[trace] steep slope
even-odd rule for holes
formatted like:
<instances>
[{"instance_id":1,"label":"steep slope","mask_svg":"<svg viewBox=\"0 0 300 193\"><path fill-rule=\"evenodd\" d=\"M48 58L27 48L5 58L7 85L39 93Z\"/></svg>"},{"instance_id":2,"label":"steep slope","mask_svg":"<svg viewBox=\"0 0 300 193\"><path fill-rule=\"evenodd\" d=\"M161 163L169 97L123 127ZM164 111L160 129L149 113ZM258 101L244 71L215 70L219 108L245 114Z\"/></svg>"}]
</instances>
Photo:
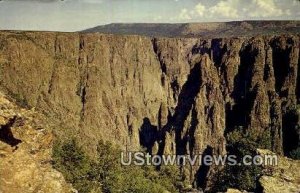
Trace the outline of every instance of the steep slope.
<instances>
[{"instance_id":1,"label":"steep slope","mask_svg":"<svg viewBox=\"0 0 300 193\"><path fill-rule=\"evenodd\" d=\"M280 154L287 152L297 147L299 139L294 127L287 124L286 115L299 101L299 46L299 35L291 35L209 39L189 38L155 38L136 36L126 36L95 34L37 32L1 32L0 37L0 88L25 106L34 107L55 122L55 133L62 138L73 136L80 138L80 142L91 152L100 138L111 141L130 150L136 150L143 146L153 153L197 154L209 150L217 154L226 154L224 134L239 127L255 130L258 138L269 136L272 150ZM195 168L190 176L194 178L198 168ZM288 148L283 147L283 144L289 144ZM285 133L288 125L291 129Z\"/></svg>"},{"instance_id":2,"label":"steep slope","mask_svg":"<svg viewBox=\"0 0 300 193\"><path fill-rule=\"evenodd\" d=\"M67 184L63 178L62 174L52 168L50 163L51 159L51 151L53 136L40 115L32 110L21 109L9 101L0 92L0 192L6 193L11 192L15 193L20 192L43 192L48 193L59 192L64 193L69 192L73 192L71 185Z\"/></svg>"}]
</instances>

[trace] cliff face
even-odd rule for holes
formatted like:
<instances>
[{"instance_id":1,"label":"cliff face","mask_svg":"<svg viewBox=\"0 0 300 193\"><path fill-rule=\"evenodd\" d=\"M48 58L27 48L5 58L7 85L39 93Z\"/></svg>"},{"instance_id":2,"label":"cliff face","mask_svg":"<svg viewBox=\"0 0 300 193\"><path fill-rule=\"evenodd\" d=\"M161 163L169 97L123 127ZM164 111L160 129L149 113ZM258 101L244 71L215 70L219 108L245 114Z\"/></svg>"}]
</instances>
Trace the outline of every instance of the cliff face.
<instances>
[{"instance_id":1,"label":"cliff face","mask_svg":"<svg viewBox=\"0 0 300 193\"><path fill-rule=\"evenodd\" d=\"M297 147L299 138L296 131L285 116L300 100L299 51L299 36L262 36L250 38L232 38L212 39L190 38L152 38L137 36L126 36L94 34L31 32L0 32L0 89L14 98L21 104L28 107L34 107L55 122L56 132L60 138L73 136L79 137L86 148L93 148L99 138L103 138L135 151L142 146L154 153L199 153L210 150L220 155L226 152L224 134L237 127L255 130L258 138L269 134L273 152L282 153Z\"/></svg>"},{"instance_id":2,"label":"cliff face","mask_svg":"<svg viewBox=\"0 0 300 193\"><path fill-rule=\"evenodd\" d=\"M67 184L63 178L62 174L52 168L50 163L53 137L50 130L45 123L43 116L32 110L21 109L12 103L0 93L0 192L24 192L28 193L35 192L45 192L49 193L54 192L62 193L73 192L71 185Z\"/></svg>"}]
</instances>

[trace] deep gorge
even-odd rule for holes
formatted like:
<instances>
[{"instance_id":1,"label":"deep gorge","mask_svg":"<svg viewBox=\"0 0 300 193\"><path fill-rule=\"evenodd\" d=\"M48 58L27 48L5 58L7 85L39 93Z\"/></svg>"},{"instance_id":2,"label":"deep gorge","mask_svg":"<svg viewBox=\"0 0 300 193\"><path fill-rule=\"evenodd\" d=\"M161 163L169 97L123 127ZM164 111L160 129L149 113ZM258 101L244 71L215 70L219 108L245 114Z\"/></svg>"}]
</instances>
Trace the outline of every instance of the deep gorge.
<instances>
[{"instance_id":1,"label":"deep gorge","mask_svg":"<svg viewBox=\"0 0 300 193\"><path fill-rule=\"evenodd\" d=\"M33 108L47 116L57 137L62 139L72 137L78 138L80 142L90 154L94 154L97 141L101 139L107 140L124 148L127 147L131 150L138 150L143 147L153 154L192 154L203 153L209 150L214 154L226 154L225 133L241 128L255 131L257 140L265 135L270 135L271 150L285 156L299 145L299 116L293 117L288 114L300 103L299 87L300 83L299 36L295 35L244 37L207 39L197 38L155 38L132 35L118 35L42 32L0 32L0 89L26 108ZM202 179L193 179L200 175L198 168L193 168L190 181L199 180L200 185L207 183ZM210 173L206 172L204 179L210 178Z\"/></svg>"}]
</instances>

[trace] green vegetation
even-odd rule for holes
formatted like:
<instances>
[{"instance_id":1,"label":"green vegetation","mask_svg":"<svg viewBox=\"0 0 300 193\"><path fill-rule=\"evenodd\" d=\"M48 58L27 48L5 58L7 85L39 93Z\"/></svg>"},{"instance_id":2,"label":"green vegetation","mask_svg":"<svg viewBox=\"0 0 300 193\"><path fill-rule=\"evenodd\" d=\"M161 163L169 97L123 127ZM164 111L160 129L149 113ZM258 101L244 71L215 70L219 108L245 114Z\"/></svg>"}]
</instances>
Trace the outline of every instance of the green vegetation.
<instances>
[{"instance_id":1,"label":"green vegetation","mask_svg":"<svg viewBox=\"0 0 300 193\"><path fill-rule=\"evenodd\" d=\"M300 106L299 104L289 110L289 116L288 123L290 124L288 128L287 126L287 131L289 131L288 135L286 140L287 140L286 144L291 146L288 150L290 151L285 152L287 155L289 157L296 160L300 160L300 146L299 137L300 127L299 123L300 115Z\"/></svg>"},{"instance_id":2,"label":"green vegetation","mask_svg":"<svg viewBox=\"0 0 300 193\"><path fill-rule=\"evenodd\" d=\"M121 166L120 159L120 150L111 144L100 141L97 147L98 156L96 160L90 159L78 145L75 140L73 140L63 143L57 143L54 145L53 152L54 167L61 172L62 172L68 182L72 183L74 187L81 193L96 192L115 193L113 192L144 193L160 193L165 191L174 192L178 192L182 187L179 169L174 166L163 166L158 170L151 166Z\"/></svg>"},{"instance_id":3,"label":"green vegetation","mask_svg":"<svg viewBox=\"0 0 300 193\"><path fill-rule=\"evenodd\" d=\"M290 158L297 160L300 160L300 147L296 148L298 149L292 150L289 154Z\"/></svg>"},{"instance_id":4,"label":"green vegetation","mask_svg":"<svg viewBox=\"0 0 300 193\"><path fill-rule=\"evenodd\" d=\"M0 43L0 50L2 51L5 47L6 45L7 47L7 40L1 40Z\"/></svg>"},{"instance_id":5,"label":"green vegetation","mask_svg":"<svg viewBox=\"0 0 300 193\"><path fill-rule=\"evenodd\" d=\"M93 189L95 183L94 178L92 171L92 163L90 159L86 156L81 148L77 144L75 140L72 140L68 142L63 144L55 143L53 149L53 155L54 167L61 172L64 176L67 182L72 183L73 185L79 192L86 193Z\"/></svg>"},{"instance_id":6,"label":"green vegetation","mask_svg":"<svg viewBox=\"0 0 300 193\"><path fill-rule=\"evenodd\" d=\"M233 166L227 165L216 173L216 180L215 185L213 189L215 191L225 191L229 188L234 188L242 190L253 191L258 190L257 183L257 178L261 175L262 169L260 166L252 165L235 165ZM227 140L227 148L228 154L237 156L237 160L240 164L242 161L242 156L249 155L256 156L256 149L259 148L270 149L270 132L266 130L261 136L264 137L258 137L255 131L247 131L242 128L237 128L226 136Z\"/></svg>"},{"instance_id":7,"label":"green vegetation","mask_svg":"<svg viewBox=\"0 0 300 193\"><path fill-rule=\"evenodd\" d=\"M26 100L22 95L13 93L11 92L9 92L11 97L14 99L15 99L15 101L20 107L25 108L30 108L30 107Z\"/></svg>"},{"instance_id":8,"label":"green vegetation","mask_svg":"<svg viewBox=\"0 0 300 193\"><path fill-rule=\"evenodd\" d=\"M242 190L251 191L257 191L261 187L257 187L257 180L262 173L262 169L260 166L250 165L237 165L233 166L227 165L215 173L215 185L213 189L214 192L221 191L225 191L229 188L234 188ZM252 155L252 157L256 155L256 151L258 148L265 149L271 149L271 134L270 129L266 129L263 133L250 129L246 129L242 127L236 127L234 130L226 135L227 143L227 150L228 154L232 155L236 155L238 159L237 161L241 163L241 159L246 155ZM299 117L299 112L300 108L299 105L295 108L290 110L289 117L292 117L290 123L297 124ZM288 153L289 157L296 159L300 159L300 146L294 149ZM300 128L300 126L296 124L296 130Z\"/></svg>"}]
</instances>

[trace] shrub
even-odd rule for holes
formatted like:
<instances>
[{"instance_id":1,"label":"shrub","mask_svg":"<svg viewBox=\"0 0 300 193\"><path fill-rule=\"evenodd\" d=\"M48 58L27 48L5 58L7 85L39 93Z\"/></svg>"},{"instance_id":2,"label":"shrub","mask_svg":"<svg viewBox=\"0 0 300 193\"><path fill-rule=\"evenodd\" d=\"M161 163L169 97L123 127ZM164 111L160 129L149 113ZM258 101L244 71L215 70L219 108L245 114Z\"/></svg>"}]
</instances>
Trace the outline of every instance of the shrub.
<instances>
[{"instance_id":1,"label":"shrub","mask_svg":"<svg viewBox=\"0 0 300 193\"><path fill-rule=\"evenodd\" d=\"M99 158L97 165L97 172L101 175L99 180L103 186L103 192L120 192L137 193L141 192L158 193L166 191L173 192L178 192L177 182L180 181L179 172L178 168L170 168L166 166L163 166L158 170L152 166L121 166L120 159L120 150L112 146L112 144L100 141L97 148Z\"/></svg>"},{"instance_id":2,"label":"shrub","mask_svg":"<svg viewBox=\"0 0 300 193\"><path fill-rule=\"evenodd\" d=\"M163 166L158 170L151 166L121 166L120 159L120 150L112 145L111 143L105 143L101 140L97 147L98 158L95 160L90 159L82 150L78 145L75 140L73 140L63 143L57 143L54 145L53 152L54 167L61 172L62 172L68 182L72 183L75 188L81 193L92 192L103 192L108 193L112 192L145 193L160 193L166 191L177 193L181 187L181 180L179 170L176 166Z\"/></svg>"},{"instance_id":3,"label":"shrub","mask_svg":"<svg viewBox=\"0 0 300 193\"><path fill-rule=\"evenodd\" d=\"M53 149L53 164L55 168L63 174L67 182L72 183L75 188L81 193L87 193L92 190L95 183L91 174L92 162L88 157L78 145L74 139L64 143L55 143Z\"/></svg>"},{"instance_id":4,"label":"shrub","mask_svg":"<svg viewBox=\"0 0 300 193\"><path fill-rule=\"evenodd\" d=\"M226 165L214 175L216 178L214 188L213 186L213 191L225 191L229 188L234 188L242 190L253 191L257 190L257 178L261 175L262 169L260 166L250 165L236 165L232 166ZM256 155L256 149L260 147L260 148L264 148L269 147L270 143L266 133L263 138L259 137L255 134L250 131L245 131L241 128L237 128L226 136L227 140L227 148L228 154L237 156L237 161L240 162L242 161L242 157L246 155L252 155L252 156Z\"/></svg>"},{"instance_id":5,"label":"shrub","mask_svg":"<svg viewBox=\"0 0 300 193\"><path fill-rule=\"evenodd\" d=\"M290 109L288 111L285 116L285 127L283 127L283 139L284 151L285 155L293 159L300 159L300 144L299 140L300 130L300 105L296 105L298 106L294 106Z\"/></svg>"},{"instance_id":6,"label":"shrub","mask_svg":"<svg viewBox=\"0 0 300 193\"><path fill-rule=\"evenodd\" d=\"M293 150L289 153L290 155L289 154L290 158L298 160L300 160L300 147L298 147L298 148Z\"/></svg>"}]
</instances>

